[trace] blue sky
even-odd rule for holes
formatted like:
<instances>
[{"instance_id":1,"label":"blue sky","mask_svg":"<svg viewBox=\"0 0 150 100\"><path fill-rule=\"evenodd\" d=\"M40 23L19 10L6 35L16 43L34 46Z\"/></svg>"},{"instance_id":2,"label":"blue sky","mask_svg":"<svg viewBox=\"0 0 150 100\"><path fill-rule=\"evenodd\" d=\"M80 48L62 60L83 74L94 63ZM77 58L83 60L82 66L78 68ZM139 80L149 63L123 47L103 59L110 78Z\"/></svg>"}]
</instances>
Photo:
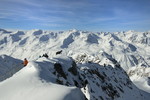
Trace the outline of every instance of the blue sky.
<instances>
[{"instance_id":1,"label":"blue sky","mask_svg":"<svg viewBox=\"0 0 150 100\"><path fill-rule=\"evenodd\" d=\"M120 31L127 30L146 31L150 30L150 0L0 0L0 28L9 29L19 29L28 30L33 29L54 30L63 30L76 29L80 30L101 31Z\"/></svg>"}]
</instances>

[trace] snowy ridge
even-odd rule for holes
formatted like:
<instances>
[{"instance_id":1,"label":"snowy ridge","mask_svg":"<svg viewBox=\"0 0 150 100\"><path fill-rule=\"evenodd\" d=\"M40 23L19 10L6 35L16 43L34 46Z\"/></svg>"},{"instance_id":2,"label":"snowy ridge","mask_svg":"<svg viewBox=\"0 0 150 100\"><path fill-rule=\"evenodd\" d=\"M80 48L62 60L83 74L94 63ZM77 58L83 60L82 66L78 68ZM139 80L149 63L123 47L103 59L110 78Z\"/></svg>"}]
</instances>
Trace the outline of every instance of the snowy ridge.
<instances>
[{"instance_id":1,"label":"snowy ridge","mask_svg":"<svg viewBox=\"0 0 150 100\"><path fill-rule=\"evenodd\" d=\"M50 69L54 66L48 65L53 63L46 61L38 61L36 62L31 62L25 67L15 74L10 78L0 83L0 96L1 100L84 100L85 97L81 91L81 90L75 87L68 87L56 84L53 83L56 82L55 77L50 71L49 69Z\"/></svg>"},{"instance_id":2,"label":"snowy ridge","mask_svg":"<svg viewBox=\"0 0 150 100\"><path fill-rule=\"evenodd\" d=\"M111 60L107 59L108 62L107 65L102 65L102 63L96 64L98 63L91 62L93 61L89 62L76 63L72 58L68 57L62 57L50 59L43 57L35 61L29 62L28 66L25 67L8 79L0 83L0 89L1 95L0 93L1 100L20 100L18 99L25 100L34 100L32 99L40 100L42 99L47 100L51 99L56 100L87 100L85 99L92 100L127 100L125 99L134 100L134 99L141 100L146 100L150 97L147 93L140 90L136 87L134 85L130 80L128 76L124 70L117 64L115 60ZM114 65L113 67L110 65ZM16 94L14 97L14 93ZM5 90L5 92L2 91Z\"/></svg>"}]
</instances>

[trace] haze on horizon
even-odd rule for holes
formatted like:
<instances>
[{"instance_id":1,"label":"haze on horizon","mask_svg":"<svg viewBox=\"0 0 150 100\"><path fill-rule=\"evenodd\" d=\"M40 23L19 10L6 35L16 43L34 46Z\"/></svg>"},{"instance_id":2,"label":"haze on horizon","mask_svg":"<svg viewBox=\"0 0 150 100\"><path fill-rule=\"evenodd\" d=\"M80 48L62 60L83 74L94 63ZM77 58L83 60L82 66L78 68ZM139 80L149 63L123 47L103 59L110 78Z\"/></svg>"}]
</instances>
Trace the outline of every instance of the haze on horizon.
<instances>
[{"instance_id":1,"label":"haze on horizon","mask_svg":"<svg viewBox=\"0 0 150 100\"><path fill-rule=\"evenodd\" d=\"M26 30L33 29L54 30L63 30L74 29L96 31L120 31L127 30L146 31L150 30L150 0L0 0L0 28L11 29L21 29Z\"/></svg>"}]
</instances>

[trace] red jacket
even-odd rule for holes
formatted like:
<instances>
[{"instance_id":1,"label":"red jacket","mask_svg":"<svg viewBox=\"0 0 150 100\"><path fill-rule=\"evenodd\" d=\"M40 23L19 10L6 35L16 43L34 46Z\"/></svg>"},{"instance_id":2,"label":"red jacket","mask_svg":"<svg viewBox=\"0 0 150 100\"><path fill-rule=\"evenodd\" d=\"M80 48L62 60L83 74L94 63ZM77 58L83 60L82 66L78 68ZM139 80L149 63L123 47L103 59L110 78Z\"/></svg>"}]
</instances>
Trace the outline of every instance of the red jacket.
<instances>
[{"instance_id":1,"label":"red jacket","mask_svg":"<svg viewBox=\"0 0 150 100\"><path fill-rule=\"evenodd\" d=\"M26 58L23 63L24 67L25 66L28 64L28 60Z\"/></svg>"}]
</instances>

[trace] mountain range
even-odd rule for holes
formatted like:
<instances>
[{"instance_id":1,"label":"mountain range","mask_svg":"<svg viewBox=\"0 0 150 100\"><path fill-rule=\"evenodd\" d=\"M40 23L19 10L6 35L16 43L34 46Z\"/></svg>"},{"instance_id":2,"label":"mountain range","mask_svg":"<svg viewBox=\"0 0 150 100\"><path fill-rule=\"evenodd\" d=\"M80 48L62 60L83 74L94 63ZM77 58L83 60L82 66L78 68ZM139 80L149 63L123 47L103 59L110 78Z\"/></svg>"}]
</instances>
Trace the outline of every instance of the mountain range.
<instances>
[{"instance_id":1,"label":"mountain range","mask_svg":"<svg viewBox=\"0 0 150 100\"><path fill-rule=\"evenodd\" d=\"M0 82L0 97L3 100L25 100L35 100L33 99L42 100L40 99L47 100L71 100L69 99L78 100L135 100L133 99L142 100L149 100L150 94L150 78L149 80L150 75L149 71L150 63L150 32L123 31L121 32L96 32L82 31L74 29L73 30L52 32L52 31L37 30L33 30L25 31L17 30L9 31L11 30L0 29ZM22 64L22 60L26 57L29 61L29 63L25 68ZM48 55L48 57L43 57L44 53Z\"/></svg>"}]
</instances>

